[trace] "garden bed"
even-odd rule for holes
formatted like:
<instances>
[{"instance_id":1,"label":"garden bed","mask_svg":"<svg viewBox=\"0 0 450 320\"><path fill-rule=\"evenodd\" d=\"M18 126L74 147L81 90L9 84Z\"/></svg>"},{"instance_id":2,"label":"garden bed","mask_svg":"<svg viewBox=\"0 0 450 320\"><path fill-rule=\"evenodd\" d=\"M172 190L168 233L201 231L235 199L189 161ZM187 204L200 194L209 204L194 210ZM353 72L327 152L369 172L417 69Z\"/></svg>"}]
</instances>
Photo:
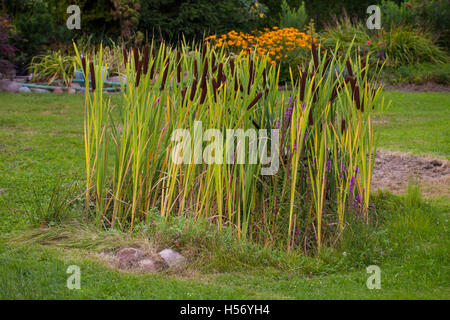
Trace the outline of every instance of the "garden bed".
<instances>
[{"instance_id":1,"label":"garden bed","mask_svg":"<svg viewBox=\"0 0 450 320\"><path fill-rule=\"evenodd\" d=\"M417 179L420 183L424 192L424 196L428 197L433 196L441 196L450 197L450 161L430 157L426 157L411 155L407 153L379 150L376 156L373 174L372 186L375 190L382 189L388 190L393 193L400 194L406 192L411 179Z\"/></svg>"}]
</instances>

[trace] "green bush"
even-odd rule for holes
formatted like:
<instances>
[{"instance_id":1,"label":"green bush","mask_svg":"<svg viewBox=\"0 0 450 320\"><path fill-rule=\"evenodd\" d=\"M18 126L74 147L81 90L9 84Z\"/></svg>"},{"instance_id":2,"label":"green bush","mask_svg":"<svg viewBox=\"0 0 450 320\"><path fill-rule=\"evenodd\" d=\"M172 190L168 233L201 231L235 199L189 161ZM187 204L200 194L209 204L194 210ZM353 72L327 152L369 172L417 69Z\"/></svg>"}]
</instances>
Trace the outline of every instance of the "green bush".
<instances>
[{"instance_id":1,"label":"green bush","mask_svg":"<svg viewBox=\"0 0 450 320\"><path fill-rule=\"evenodd\" d=\"M150 0L141 3L140 19L139 23L138 30L145 33L148 32L149 36L154 35L157 39L161 36L167 41L174 43L180 40L183 34L187 40L197 39L202 38L206 34L221 34L233 29L239 31L247 31L257 26L249 23L249 15L248 8L241 1L235 0L221 0L212 2L208 0L189 1L162 0Z\"/></svg>"},{"instance_id":2,"label":"green bush","mask_svg":"<svg viewBox=\"0 0 450 320\"><path fill-rule=\"evenodd\" d=\"M405 2L401 4L398 4L393 1L389 0L387 1L383 0L380 6L381 16L382 14L381 20L383 29L390 30L398 26L400 26L414 23L414 11L408 7L408 3Z\"/></svg>"},{"instance_id":3,"label":"green bush","mask_svg":"<svg viewBox=\"0 0 450 320\"><path fill-rule=\"evenodd\" d=\"M62 79L67 87L70 83L74 75L75 69L75 60L73 56L69 56L59 51L46 55L42 55L33 57L29 69L30 73L33 74L33 79L39 81L47 81L50 83L58 79Z\"/></svg>"},{"instance_id":4,"label":"green bush","mask_svg":"<svg viewBox=\"0 0 450 320\"><path fill-rule=\"evenodd\" d=\"M54 16L50 12L47 4L43 2L37 1L35 2L30 2L27 10L16 17L13 22L17 30L17 38L15 44L17 48L17 54L16 63L19 67L19 73L24 72L27 64L30 62L33 56L45 51L45 47L53 46L57 43L60 43L62 39L71 39L68 35L68 30L65 24L58 25L55 20Z\"/></svg>"},{"instance_id":5,"label":"green bush","mask_svg":"<svg viewBox=\"0 0 450 320\"><path fill-rule=\"evenodd\" d=\"M438 39L438 44L448 49L450 44L450 4L448 0L416 0L404 1L399 4L389 0L390 1L383 1L380 6L382 17L382 25L383 29L388 30L394 29L397 27L407 25L432 32L435 39Z\"/></svg>"},{"instance_id":6,"label":"green bush","mask_svg":"<svg viewBox=\"0 0 450 320\"><path fill-rule=\"evenodd\" d=\"M14 68L12 62L15 57L15 48L10 44L13 31L13 28L9 21L8 16L0 15L0 73L5 74L9 74L13 72Z\"/></svg>"},{"instance_id":7,"label":"green bush","mask_svg":"<svg viewBox=\"0 0 450 320\"><path fill-rule=\"evenodd\" d=\"M383 80L389 83L394 84L401 83L422 84L430 82L446 85L450 84L450 64L437 64L423 63L425 64L411 65L412 66L407 65L401 66L397 68L386 68L383 72Z\"/></svg>"},{"instance_id":8,"label":"green bush","mask_svg":"<svg viewBox=\"0 0 450 320\"><path fill-rule=\"evenodd\" d=\"M319 28L321 28L327 25L333 16L343 14L345 9L346 13L353 18L360 20L366 19L368 16L366 12L367 7L374 4L380 4L382 0L361 0L357 1L353 0L336 0L332 1L328 0L316 0L312 1L306 1L305 6L306 12L308 16L316 21ZM272 25L279 25L279 18L282 11L281 1L277 0L259 0L267 6L269 10L268 15L268 22ZM299 3L299 0L286 0L288 5L291 7L297 7ZM399 3L401 1L395 0Z\"/></svg>"},{"instance_id":9,"label":"green bush","mask_svg":"<svg viewBox=\"0 0 450 320\"><path fill-rule=\"evenodd\" d=\"M300 6L296 9L291 9L286 0L283 0L281 6L280 23L280 27L285 28L289 27L293 27L301 30L307 24L308 20L308 16L305 9L305 5L303 1L302 1Z\"/></svg>"},{"instance_id":10,"label":"green bush","mask_svg":"<svg viewBox=\"0 0 450 320\"><path fill-rule=\"evenodd\" d=\"M353 53L354 56L358 49L362 55L369 54L373 63L386 61L386 65L392 67L398 67L404 65L424 63L444 63L448 61L448 57L447 53L436 45L433 40L432 34L407 25L401 25L388 30L383 29L375 33L368 30L363 24L351 23L349 19L345 17L342 20L336 20L335 26L328 26L322 34L323 38L322 43L326 48L334 48L339 42L342 52L346 51L354 40Z\"/></svg>"},{"instance_id":11,"label":"green bush","mask_svg":"<svg viewBox=\"0 0 450 320\"><path fill-rule=\"evenodd\" d=\"M338 43L341 49L341 53L345 53L351 45L353 40L352 50L353 49L355 54L359 47L363 54L369 51L368 45L368 41L370 41L370 37L368 33L365 25L361 24L355 24L351 23L349 17L345 17L340 20L335 20L334 26L328 25L325 30L322 34L323 39L321 42L324 47L331 49L335 48Z\"/></svg>"},{"instance_id":12,"label":"green bush","mask_svg":"<svg viewBox=\"0 0 450 320\"><path fill-rule=\"evenodd\" d=\"M397 27L387 32L381 32L380 37L372 43L371 48L372 55L378 56L378 53L384 53L387 59L387 65L396 67L402 65L423 63L427 62L432 63L440 63L448 61L448 57L445 51L444 51L434 44L432 37L429 33L419 31L419 30L408 27Z\"/></svg>"}]
</instances>

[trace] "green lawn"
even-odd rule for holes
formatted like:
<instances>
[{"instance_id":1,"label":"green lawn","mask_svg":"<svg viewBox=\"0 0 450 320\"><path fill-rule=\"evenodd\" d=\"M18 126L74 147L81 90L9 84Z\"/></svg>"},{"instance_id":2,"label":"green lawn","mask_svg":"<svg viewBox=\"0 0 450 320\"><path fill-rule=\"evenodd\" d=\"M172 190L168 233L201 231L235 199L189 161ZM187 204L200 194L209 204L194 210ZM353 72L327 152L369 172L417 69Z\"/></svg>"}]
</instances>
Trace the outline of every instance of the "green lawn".
<instances>
[{"instance_id":1,"label":"green lawn","mask_svg":"<svg viewBox=\"0 0 450 320\"><path fill-rule=\"evenodd\" d=\"M363 270L311 276L298 273L256 270L237 272L211 274L193 278L181 278L177 276L128 274L109 269L93 259L82 258L81 254L51 248L35 247L15 249L4 247L0 250L1 273L0 278L0 299L214 299L446 299L450 298L448 269L414 263L399 265L381 265L382 290L367 290L365 283L368 276ZM70 290L66 288L67 267L73 264L81 267L81 290Z\"/></svg>"},{"instance_id":2,"label":"green lawn","mask_svg":"<svg viewBox=\"0 0 450 320\"><path fill-rule=\"evenodd\" d=\"M386 98L392 100L392 104L383 116L378 118L378 126L380 130L380 139L379 147L391 150L398 150L423 155L432 155L443 158L450 159L450 93L420 93L398 92L386 92Z\"/></svg>"},{"instance_id":3,"label":"green lawn","mask_svg":"<svg viewBox=\"0 0 450 320\"><path fill-rule=\"evenodd\" d=\"M203 270L186 275L166 274L148 275L123 273L106 267L103 261L87 256L82 249L31 244L10 243L8 233L29 228L38 208L47 204L53 187L58 181L83 182L83 108L84 98L80 95L22 94L10 94L0 93L0 233L6 236L0 238L0 298L26 298L39 299L52 298L221 299L276 299L280 298L297 299L417 298L421 299L450 298L450 272L448 228L448 214L450 210L450 198L422 202L418 205L407 205L407 198L381 194L374 197L376 204L387 218L378 227L355 234L356 244L349 243L318 258L297 257L284 268L267 263L259 265L259 252L245 252L239 256L227 255L227 262L220 261L214 252L205 252L216 258ZM428 154L450 159L450 93L412 93L386 92L386 98L394 101L385 116L376 120L380 131L380 148L406 151L418 154ZM380 265L382 273L382 290L368 290L365 284L367 277L364 267L370 264ZM72 264L80 265L82 272L82 290L67 290L66 285L66 268ZM283 253L273 253L277 262L289 258Z\"/></svg>"}]
</instances>

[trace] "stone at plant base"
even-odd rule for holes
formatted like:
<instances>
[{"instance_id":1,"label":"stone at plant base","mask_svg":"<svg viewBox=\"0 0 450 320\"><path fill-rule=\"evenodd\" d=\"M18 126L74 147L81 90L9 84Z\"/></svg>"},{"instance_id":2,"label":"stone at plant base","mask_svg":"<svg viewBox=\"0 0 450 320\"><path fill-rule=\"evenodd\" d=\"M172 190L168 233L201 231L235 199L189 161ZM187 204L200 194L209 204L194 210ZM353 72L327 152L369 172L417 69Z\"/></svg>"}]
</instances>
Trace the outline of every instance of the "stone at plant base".
<instances>
[{"instance_id":1,"label":"stone at plant base","mask_svg":"<svg viewBox=\"0 0 450 320\"><path fill-rule=\"evenodd\" d=\"M121 77L117 76L113 76L109 78L108 79L109 82L114 82L119 83L121 82L121 78L122 78L122 82L126 83L126 77L124 76Z\"/></svg>"},{"instance_id":2,"label":"stone at plant base","mask_svg":"<svg viewBox=\"0 0 450 320\"><path fill-rule=\"evenodd\" d=\"M167 264L170 268L171 267L175 265L184 261L185 259L182 255L175 251L171 249L165 249L160 252L159 253L159 254Z\"/></svg>"},{"instance_id":3,"label":"stone at plant base","mask_svg":"<svg viewBox=\"0 0 450 320\"><path fill-rule=\"evenodd\" d=\"M69 94L73 94L76 93L76 90L72 88L68 88L67 91Z\"/></svg>"},{"instance_id":4,"label":"stone at plant base","mask_svg":"<svg viewBox=\"0 0 450 320\"><path fill-rule=\"evenodd\" d=\"M31 91L35 93L48 93L49 91L45 89L37 88L32 88Z\"/></svg>"},{"instance_id":5,"label":"stone at plant base","mask_svg":"<svg viewBox=\"0 0 450 320\"><path fill-rule=\"evenodd\" d=\"M28 76L16 76L14 79L14 81L22 83L24 83L28 80Z\"/></svg>"},{"instance_id":6,"label":"stone at plant base","mask_svg":"<svg viewBox=\"0 0 450 320\"><path fill-rule=\"evenodd\" d=\"M58 94L62 94L63 92L64 91L60 88L55 88L53 91L53 93Z\"/></svg>"},{"instance_id":7,"label":"stone at plant base","mask_svg":"<svg viewBox=\"0 0 450 320\"><path fill-rule=\"evenodd\" d=\"M116 254L115 258L119 265L119 268L125 269L126 268L131 268L139 259L144 253L143 251L135 248L124 248L126 249L122 249Z\"/></svg>"},{"instance_id":8,"label":"stone at plant base","mask_svg":"<svg viewBox=\"0 0 450 320\"><path fill-rule=\"evenodd\" d=\"M151 272L156 271L157 269L155 262L151 259L150 258L147 258L143 259L138 262L138 266L142 269L146 271Z\"/></svg>"},{"instance_id":9,"label":"stone at plant base","mask_svg":"<svg viewBox=\"0 0 450 320\"><path fill-rule=\"evenodd\" d=\"M72 83L71 83L70 87L75 88L79 88L82 86L78 83L74 82Z\"/></svg>"},{"instance_id":10,"label":"stone at plant base","mask_svg":"<svg viewBox=\"0 0 450 320\"><path fill-rule=\"evenodd\" d=\"M0 82L0 91L13 92L19 92L20 88L22 87L20 83L5 79L1 79Z\"/></svg>"},{"instance_id":11,"label":"stone at plant base","mask_svg":"<svg viewBox=\"0 0 450 320\"><path fill-rule=\"evenodd\" d=\"M29 93L32 91L27 87L21 87L19 90L19 92Z\"/></svg>"}]
</instances>

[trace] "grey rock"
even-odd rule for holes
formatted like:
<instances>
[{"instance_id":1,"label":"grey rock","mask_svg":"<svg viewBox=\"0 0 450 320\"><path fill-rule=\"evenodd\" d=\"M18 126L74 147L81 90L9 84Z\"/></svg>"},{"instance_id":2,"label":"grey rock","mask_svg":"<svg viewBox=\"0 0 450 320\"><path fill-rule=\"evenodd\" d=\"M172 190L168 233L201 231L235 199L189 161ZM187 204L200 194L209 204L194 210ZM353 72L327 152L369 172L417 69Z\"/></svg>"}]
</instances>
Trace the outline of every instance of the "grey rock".
<instances>
[{"instance_id":1,"label":"grey rock","mask_svg":"<svg viewBox=\"0 0 450 320\"><path fill-rule=\"evenodd\" d=\"M74 82L72 83L71 83L70 87L75 88L81 88L81 85L78 83Z\"/></svg>"},{"instance_id":2,"label":"grey rock","mask_svg":"<svg viewBox=\"0 0 450 320\"><path fill-rule=\"evenodd\" d=\"M1 79L0 82L0 91L13 92L19 92L20 88L22 87L20 83L13 81L5 79Z\"/></svg>"},{"instance_id":3,"label":"grey rock","mask_svg":"<svg viewBox=\"0 0 450 320\"><path fill-rule=\"evenodd\" d=\"M69 94L73 94L76 93L76 90L72 88L68 88L67 91Z\"/></svg>"},{"instance_id":4,"label":"grey rock","mask_svg":"<svg viewBox=\"0 0 450 320\"><path fill-rule=\"evenodd\" d=\"M125 76L120 77L118 76L111 76L113 77L109 77L108 80L110 82L115 82L120 83L122 79L123 84L124 83L126 83L126 79L127 80Z\"/></svg>"},{"instance_id":5,"label":"grey rock","mask_svg":"<svg viewBox=\"0 0 450 320\"><path fill-rule=\"evenodd\" d=\"M28 80L28 76L16 76L14 79L14 81L22 83L24 83Z\"/></svg>"},{"instance_id":6,"label":"grey rock","mask_svg":"<svg viewBox=\"0 0 450 320\"><path fill-rule=\"evenodd\" d=\"M181 254L171 249L165 249L160 252L159 253L159 254L164 261L166 262L169 267L171 267L184 261L185 259Z\"/></svg>"},{"instance_id":7,"label":"grey rock","mask_svg":"<svg viewBox=\"0 0 450 320\"><path fill-rule=\"evenodd\" d=\"M62 94L63 92L64 91L60 88L55 88L54 90L53 88L53 93L58 94Z\"/></svg>"},{"instance_id":8,"label":"grey rock","mask_svg":"<svg viewBox=\"0 0 450 320\"><path fill-rule=\"evenodd\" d=\"M126 268L131 268L139 259L144 253L143 251L135 248L126 248L122 249L116 254L115 259L118 264L119 264L119 268L125 269Z\"/></svg>"},{"instance_id":9,"label":"grey rock","mask_svg":"<svg viewBox=\"0 0 450 320\"><path fill-rule=\"evenodd\" d=\"M152 272L157 270L157 267L155 263L152 259L148 258L146 258L139 261L138 262L138 266L142 269L149 272Z\"/></svg>"},{"instance_id":10,"label":"grey rock","mask_svg":"<svg viewBox=\"0 0 450 320\"><path fill-rule=\"evenodd\" d=\"M18 90L20 91L18 92L29 93L31 92L30 88L26 87L24 87L23 86Z\"/></svg>"},{"instance_id":11,"label":"grey rock","mask_svg":"<svg viewBox=\"0 0 450 320\"><path fill-rule=\"evenodd\" d=\"M31 91L35 93L48 93L49 91L45 89L37 88L32 88Z\"/></svg>"}]
</instances>

